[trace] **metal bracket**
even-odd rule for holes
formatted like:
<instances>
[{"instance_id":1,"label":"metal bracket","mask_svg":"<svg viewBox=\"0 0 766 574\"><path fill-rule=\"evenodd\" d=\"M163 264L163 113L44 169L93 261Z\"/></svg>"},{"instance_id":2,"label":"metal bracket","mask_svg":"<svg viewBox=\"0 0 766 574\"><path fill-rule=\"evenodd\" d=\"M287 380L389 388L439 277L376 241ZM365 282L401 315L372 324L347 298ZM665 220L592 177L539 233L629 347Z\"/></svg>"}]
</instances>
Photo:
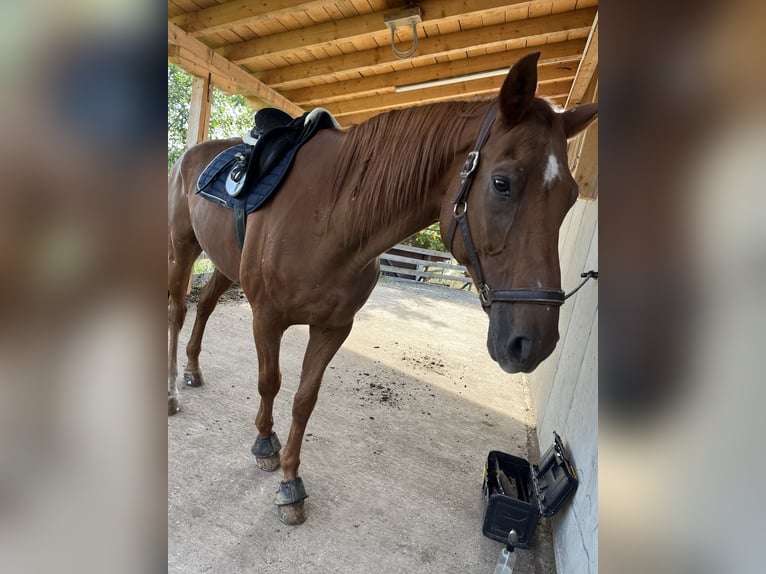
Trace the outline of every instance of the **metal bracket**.
<instances>
[{"instance_id":1,"label":"metal bracket","mask_svg":"<svg viewBox=\"0 0 766 574\"><path fill-rule=\"evenodd\" d=\"M415 7L392 11L385 14L384 17L384 24L390 29L393 27L406 26L412 23L422 23L422 15L420 7L415 6Z\"/></svg>"}]
</instances>

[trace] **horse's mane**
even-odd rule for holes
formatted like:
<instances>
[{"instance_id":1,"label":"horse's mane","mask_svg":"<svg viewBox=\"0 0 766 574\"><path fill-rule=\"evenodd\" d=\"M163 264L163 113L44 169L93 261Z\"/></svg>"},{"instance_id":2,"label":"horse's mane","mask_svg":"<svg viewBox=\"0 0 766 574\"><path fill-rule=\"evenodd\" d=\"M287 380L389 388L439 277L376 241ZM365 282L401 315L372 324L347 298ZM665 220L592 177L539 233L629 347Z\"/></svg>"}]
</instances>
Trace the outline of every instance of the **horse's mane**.
<instances>
[{"instance_id":1,"label":"horse's mane","mask_svg":"<svg viewBox=\"0 0 766 574\"><path fill-rule=\"evenodd\" d=\"M468 119L485 110L489 100L445 102L387 112L349 129L341 148L332 185L334 201L338 200L341 193L350 193L351 217L355 231L361 231L363 235L376 222L389 221L404 209L425 201L427 191L443 173L445 160L455 154L460 133Z\"/></svg>"}]
</instances>

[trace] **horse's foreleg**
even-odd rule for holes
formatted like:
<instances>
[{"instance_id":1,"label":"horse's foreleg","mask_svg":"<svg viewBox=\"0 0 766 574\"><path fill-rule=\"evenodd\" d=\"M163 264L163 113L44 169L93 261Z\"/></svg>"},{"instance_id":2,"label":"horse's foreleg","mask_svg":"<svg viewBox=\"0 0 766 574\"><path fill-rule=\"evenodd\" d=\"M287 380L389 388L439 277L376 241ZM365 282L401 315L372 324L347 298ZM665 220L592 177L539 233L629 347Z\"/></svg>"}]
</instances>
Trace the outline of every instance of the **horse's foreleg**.
<instances>
[{"instance_id":1,"label":"horse's foreleg","mask_svg":"<svg viewBox=\"0 0 766 574\"><path fill-rule=\"evenodd\" d=\"M234 283L216 269L201 292L197 306L195 320L190 338L186 348L187 362L184 372L184 382L188 385L194 387L200 386L204 383L199 363L199 357L201 350L201 344L207 322L215 308L221 295Z\"/></svg>"},{"instance_id":2,"label":"horse's foreleg","mask_svg":"<svg viewBox=\"0 0 766 574\"><path fill-rule=\"evenodd\" d=\"M281 446L277 437L273 430L273 403L281 385L281 375L279 365L279 356L281 340L285 328L272 318L266 317L263 312L254 314L253 329L259 365L258 390L260 397L260 403L255 422L258 432L258 436L251 450L256 458L256 464L260 469L268 471L276 470L279 466L279 453Z\"/></svg>"},{"instance_id":3,"label":"horse's foreleg","mask_svg":"<svg viewBox=\"0 0 766 574\"><path fill-rule=\"evenodd\" d=\"M351 324L341 328L323 328L311 325L310 338L304 358L300 384L293 403L291 428L287 443L281 457L284 479L280 486L276 499L280 520L287 524L299 524L305 521L304 504L303 500L306 496L302 481L298 475L298 470L300 463L300 451L307 423L316 403L323 375L327 366L351 331Z\"/></svg>"},{"instance_id":4,"label":"horse's foreleg","mask_svg":"<svg viewBox=\"0 0 766 574\"><path fill-rule=\"evenodd\" d=\"M185 253L172 253L168 260L168 333L169 337L168 346L168 415L175 414L178 410L178 393L176 381L177 377L177 351L179 334L184 322L187 308L186 301L186 290L192 271L193 263L200 251Z\"/></svg>"}]
</instances>

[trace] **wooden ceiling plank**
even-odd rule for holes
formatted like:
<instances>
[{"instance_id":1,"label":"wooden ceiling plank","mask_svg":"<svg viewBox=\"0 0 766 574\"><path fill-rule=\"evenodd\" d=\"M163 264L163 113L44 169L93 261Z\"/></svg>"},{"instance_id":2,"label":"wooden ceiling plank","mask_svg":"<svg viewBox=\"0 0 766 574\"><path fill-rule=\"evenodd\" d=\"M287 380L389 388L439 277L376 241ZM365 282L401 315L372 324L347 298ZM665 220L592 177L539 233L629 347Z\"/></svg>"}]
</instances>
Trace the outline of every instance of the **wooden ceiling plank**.
<instances>
[{"instance_id":1,"label":"wooden ceiling plank","mask_svg":"<svg viewBox=\"0 0 766 574\"><path fill-rule=\"evenodd\" d=\"M246 25L266 17L273 17L297 11L301 11L323 6L331 2L331 0L264 0L257 1L236 0L174 17L169 20L195 37L208 35L237 26Z\"/></svg>"},{"instance_id":2,"label":"wooden ceiling plank","mask_svg":"<svg viewBox=\"0 0 766 574\"><path fill-rule=\"evenodd\" d=\"M229 61L209 48L198 40L192 37L174 24L168 21L168 42L185 48L207 65L209 71L218 75L230 77L243 89L292 115L299 115L304 112L301 108L254 77L238 66Z\"/></svg>"},{"instance_id":3,"label":"wooden ceiling plank","mask_svg":"<svg viewBox=\"0 0 766 574\"><path fill-rule=\"evenodd\" d=\"M580 29L589 30L596 12L591 8L568 13L497 25L486 28L450 34L444 36L420 40L418 53L413 59L429 57L488 44L506 42L510 39L546 35L553 32ZM300 80L313 76L329 75L342 70L350 70L376 66L398 61L389 46L370 50L268 71L261 74L261 80L272 87L289 88L289 81Z\"/></svg>"},{"instance_id":4,"label":"wooden ceiling plank","mask_svg":"<svg viewBox=\"0 0 766 574\"><path fill-rule=\"evenodd\" d=\"M172 0L168 0L168 17L171 18L177 16L186 12L187 11L179 6Z\"/></svg>"},{"instance_id":5,"label":"wooden ceiling plank","mask_svg":"<svg viewBox=\"0 0 766 574\"><path fill-rule=\"evenodd\" d=\"M529 11L528 13L530 18L548 15L552 13L553 6L552 2L542 3L529 5Z\"/></svg>"},{"instance_id":6,"label":"wooden ceiling plank","mask_svg":"<svg viewBox=\"0 0 766 574\"><path fill-rule=\"evenodd\" d=\"M444 79L477 72L507 67L530 50L524 48L473 58L439 63L425 67L382 74L341 83L331 83L316 87L284 91L283 95L292 101L307 104L312 104L317 101L326 101L336 97L345 97L397 85L402 86L432 80ZM585 41L577 40L558 44L551 44L540 47L540 64L557 63L561 66L567 66L571 71L570 77L574 77L577 64L572 62L578 61L584 49ZM551 66L546 66L542 69L549 70Z\"/></svg>"},{"instance_id":7,"label":"wooden ceiling plank","mask_svg":"<svg viewBox=\"0 0 766 574\"><path fill-rule=\"evenodd\" d=\"M250 63L262 57L300 48L334 42L340 39L356 39L360 37L369 40L368 35L375 33L380 33L384 28L380 13L374 13L330 22L326 22L302 29L269 36L226 46L221 48L221 54L236 63Z\"/></svg>"},{"instance_id":8,"label":"wooden ceiling plank","mask_svg":"<svg viewBox=\"0 0 766 574\"><path fill-rule=\"evenodd\" d=\"M222 55L237 63L249 63L267 55L310 45L335 42L341 39L374 34L381 37L388 37L389 33L383 23L383 17L386 12L377 12L320 24L310 27L230 45L222 48ZM526 4L529 0L474 0L469 3L464 0L424 0L418 4L422 11L422 23L437 24L443 21L453 21L459 18L465 31L467 21L476 20L467 27L480 28L482 24L482 13L503 9L512 4ZM405 33L406 38L411 37Z\"/></svg>"},{"instance_id":9,"label":"wooden ceiling plank","mask_svg":"<svg viewBox=\"0 0 766 574\"><path fill-rule=\"evenodd\" d=\"M387 110L372 110L360 112L335 117L343 129L346 129L353 125L359 124L385 112ZM557 97L553 97L547 96L546 99L553 104L558 105L562 104L566 100L566 95L562 95Z\"/></svg>"},{"instance_id":10,"label":"wooden ceiling plank","mask_svg":"<svg viewBox=\"0 0 766 574\"><path fill-rule=\"evenodd\" d=\"M581 102L597 68L598 60L598 13L596 13L592 26L579 67L565 106L567 108L577 105Z\"/></svg>"},{"instance_id":11,"label":"wooden ceiling plank","mask_svg":"<svg viewBox=\"0 0 766 574\"><path fill-rule=\"evenodd\" d=\"M399 108L437 101L457 99L468 99L486 93L499 91L505 78L499 76L464 82L448 86L440 86L405 92L377 95L359 98L352 100L331 103L323 106L332 113L338 116L370 110ZM538 86L537 97L556 97L567 94L571 85L571 80L562 80L555 82Z\"/></svg>"},{"instance_id":12,"label":"wooden ceiling plank","mask_svg":"<svg viewBox=\"0 0 766 574\"><path fill-rule=\"evenodd\" d=\"M577 0L554 0L553 4L552 13L559 13L568 11L576 9Z\"/></svg>"}]
</instances>

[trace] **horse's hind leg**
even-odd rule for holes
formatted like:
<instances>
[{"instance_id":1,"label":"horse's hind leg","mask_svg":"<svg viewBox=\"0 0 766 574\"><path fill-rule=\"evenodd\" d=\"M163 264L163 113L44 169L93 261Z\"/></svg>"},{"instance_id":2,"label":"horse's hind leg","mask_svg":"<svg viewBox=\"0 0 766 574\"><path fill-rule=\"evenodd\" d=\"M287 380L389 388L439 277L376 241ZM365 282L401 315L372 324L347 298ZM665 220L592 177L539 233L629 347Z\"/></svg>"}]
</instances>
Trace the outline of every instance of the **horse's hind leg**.
<instances>
[{"instance_id":1,"label":"horse's hind leg","mask_svg":"<svg viewBox=\"0 0 766 574\"><path fill-rule=\"evenodd\" d=\"M186 384L193 387L202 386L203 378L199 363L199 357L201 350L201 344L207 322L215 308L221 295L232 285L233 281L228 278L216 269L201 292L197 306L195 319L191 335L186 348L187 362L183 377Z\"/></svg>"},{"instance_id":2,"label":"horse's hind leg","mask_svg":"<svg viewBox=\"0 0 766 574\"><path fill-rule=\"evenodd\" d=\"M298 475L298 470L300 463L300 451L307 423L316 403L323 375L327 366L351 331L351 324L341 328L323 328L311 325L309 342L304 358L300 384L293 403L291 428L287 443L281 457L284 479L277 494L276 501L280 520L288 525L300 524L305 521L304 500L306 496L302 481Z\"/></svg>"},{"instance_id":3,"label":"horse's hind leg","mask_svg":"<svg viewBox=\"0 0 766 574\"><path fill-rule=\"evenodd\" d=\"M168 258L168 331L169 335L168 354L168 415L175 414L178 410L178 392L176 383L177 375L177 350L179 333L183 325L187 309L186 302L186 289L191 276L193 265L201 250L193 236L187 241L178 241L171 238L169 233Z\"/></svg>"}]
</instances>

